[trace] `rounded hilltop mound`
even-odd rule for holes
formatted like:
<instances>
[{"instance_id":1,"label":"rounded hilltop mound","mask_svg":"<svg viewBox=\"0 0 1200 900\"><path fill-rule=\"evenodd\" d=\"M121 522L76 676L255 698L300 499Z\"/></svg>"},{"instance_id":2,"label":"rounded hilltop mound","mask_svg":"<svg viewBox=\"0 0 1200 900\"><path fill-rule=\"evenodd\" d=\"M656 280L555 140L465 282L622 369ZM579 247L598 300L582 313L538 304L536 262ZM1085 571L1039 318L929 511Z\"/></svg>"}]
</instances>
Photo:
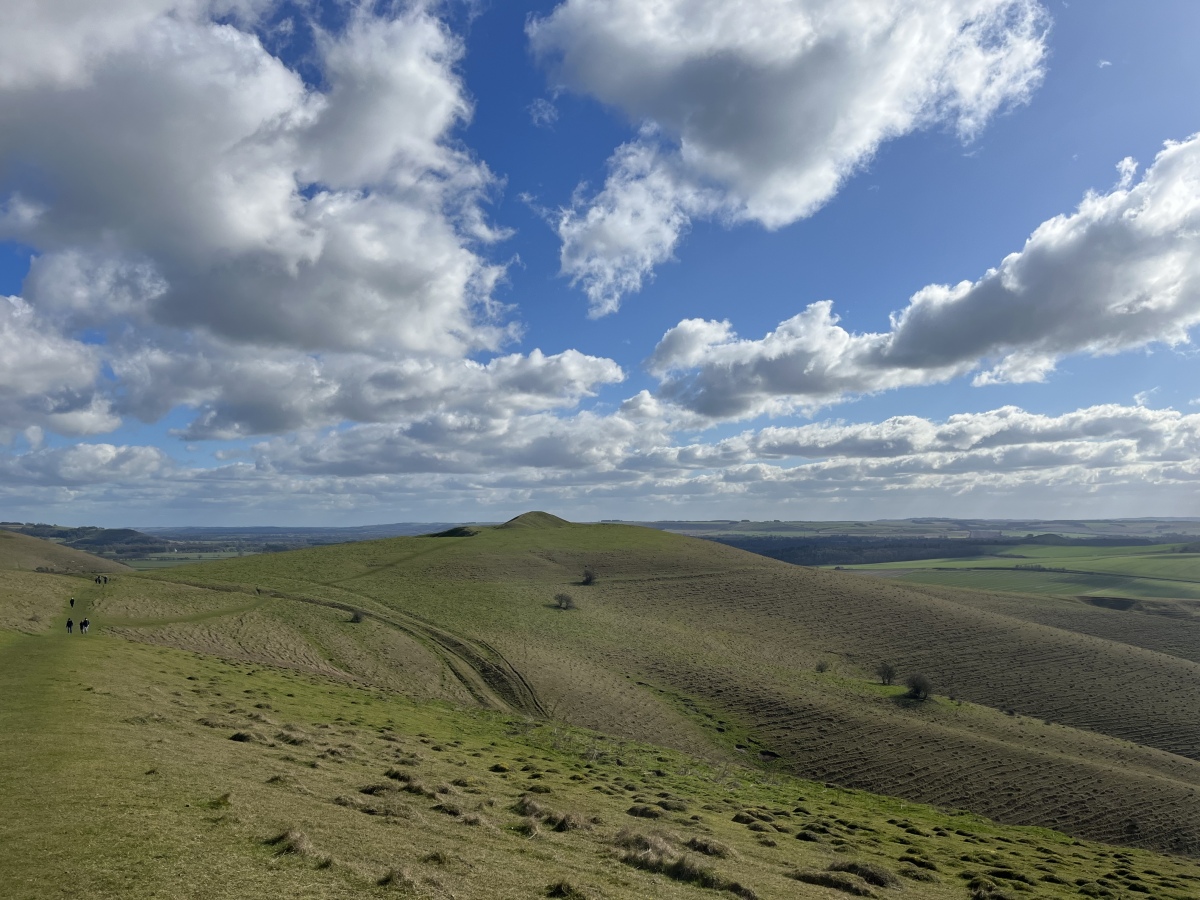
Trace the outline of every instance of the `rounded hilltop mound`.
<instances>
[{"instance_id":1,"label":"rounded hilltop mound","mask_svg":"<svg viewBox=\"0 0 1200 900\"><path fill-rule=\"evenodd\" d=\"M573 524L564 519L542 511L531 511L514 517L498 527L503 528L558 528L567 527Z\"/></svg>"}]
</instances>

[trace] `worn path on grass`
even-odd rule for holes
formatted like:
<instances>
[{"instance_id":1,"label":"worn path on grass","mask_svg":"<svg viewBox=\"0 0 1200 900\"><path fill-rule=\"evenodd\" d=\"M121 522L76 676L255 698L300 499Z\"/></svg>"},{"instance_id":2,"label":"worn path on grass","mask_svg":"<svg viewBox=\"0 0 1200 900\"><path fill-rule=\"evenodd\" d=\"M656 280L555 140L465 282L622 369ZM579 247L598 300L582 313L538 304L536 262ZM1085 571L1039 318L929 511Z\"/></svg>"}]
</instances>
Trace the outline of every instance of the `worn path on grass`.
<instances>
[{"instance_id":1,"label":"worn path on grass","mask_svg":"<svg viewBox=\"0 0 1200 900\"><path fill-rule=\"evenodd\" d=\"M64 601L53 630L35 636L0 629L0 854L0 896L7 898L51 898L160 896L197 897L217 895L214 873L204 867L212 841L221 839L211 831L200 830L186 798L171 794L153 769L162 762L151 732L128 725L129 699L143 689L124 640L104 635L95 625L89 635L65 634L65 620L88 617L96 588L79 591L73 610ZM239 856L238 846L220 848L227 858Z\"/></svg>"}]
</instances>

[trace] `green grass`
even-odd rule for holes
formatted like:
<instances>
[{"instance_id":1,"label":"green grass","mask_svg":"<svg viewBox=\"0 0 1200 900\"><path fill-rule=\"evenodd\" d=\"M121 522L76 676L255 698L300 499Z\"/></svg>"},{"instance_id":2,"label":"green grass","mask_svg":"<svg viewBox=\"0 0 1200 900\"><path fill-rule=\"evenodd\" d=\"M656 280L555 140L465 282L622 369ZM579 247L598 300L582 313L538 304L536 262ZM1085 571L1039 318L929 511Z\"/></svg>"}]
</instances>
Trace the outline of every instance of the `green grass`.
<instances>
[{"instance_id":1,"label":"green grass","mask_svg":"<svg viewBox=\"0 0 1200 900\"><path fill-rule=\"evenodd\" d=\"M1171 599L1200 600L1200 554L1176 552L1179 545L1103 547L1054 547L1031 545L997 548L996 555L965 558L920 560L842 567L847 570L885 575L907 582L989 590L1065 595L1091 595L1128 597L1135 599Z\"/></svg>"},{"instance_id":2,"label":"green grass","mask_svg":"<svg viewBox=\"0 0 1200 900\"><path fill-rule=\"evenodd\" d=\"M722 880L747 884L762 896L817 896L791 872L821 872L848 853L896 871L933 872L940 881L913 885L914 896L962 897L972 868L1011 859L1026 874L1093 880L1119 869L1193 873L1192 863L1164 861L1150 850L1200 854L1200 740L1194 699L1200 687L1199 641L1188 620L1015 594L965 592L806 569L648 528L555 525L488 530L466 538L405 538L227 560L115 578L108 584L38 575L0 595L0 695L24 698L0 724L0 776L14 781L23 859L0 862L0 884L32 884L62 843L100 854L105 830L146 840L159 856L128 884L128 896L150 895L178 870L200 896L213 884L233 897L259 891L259 868L278 874L281 896L332 896L406 885L431 896L535 896L562 880L589 896L692 896L699 888L678 881L685 844L694 836L729 845L736 853L710 863ZM870 678L880 658L933 678L936 698L916 704ZM70 823L71 798L55 798L39 825L35 782L72 786L110 769L112 783L91 787L82 823ZM621 862L617 834L624 828L671 832L643 869ZM421 787L360 795L414 753ZM1142 848L1121 850L1079 845L1045 829L1010 831L978 815ZM86 639L60 632L70 593L96 626ZM299 831L312 851L280 855L264 840ZM185 849L223 862L216 878L175 860ZM533 822L513 807L533 787L548 813ZM590 827L555 832L552 812L601 819ZM1187 896L1191 883L1169 874L1155 896ZM1079 887L1039 881L1036 896L1071 896ZM556 610L552 597L565 589L578 601L576 610ZM92 894L119 896L121 888L97 875ZM664 810L659 820L630 815L634 806ZM126 870L118 840L108 874ZM912 846L935 862L936 872L913 862ZM749 808L777 820L734 821ZM586 566L597 571L596 585L578 585ZM836 791L820 783L847 785L870 793ZM451 863L421 861L443 850ZM922 803L975 814L938 813Z\"/></svg>"},{"instance_id":3,"label":"green grass","mask_svg":"<svg viewBox=\"0 0 1200 900\"><path fill-rule=\"evenodd\" d=\"M318 676L134 643L100 632L84 637L0 631L0 691L11 700L0 707L0 782L7 811L0 823L0 886L12 897L349 897L401 888L418 897L528 898L565 884L583 896L616 898L716 896L688 878L707 871L722 884L739 884L764 897L815 896L793 873L843 868L909 880L914 874L937 879L911 883L922 898L959 898L967 881L990 869L1030 880L1046 898L1079 896L1074 881L1151 885L1159 898L1185 898L1200 884L1200 867L1190 861L1076 841L1049 830L1000 826L970 814L947 814L921 805L828 786L743 766L711 763L685 753L621 740L564 725L410 700L395 694ZM662 864L646 865L625 847L656 847ZM657 818L630 815L634 808L656 812Z\"/></svg>"}]
</instances>

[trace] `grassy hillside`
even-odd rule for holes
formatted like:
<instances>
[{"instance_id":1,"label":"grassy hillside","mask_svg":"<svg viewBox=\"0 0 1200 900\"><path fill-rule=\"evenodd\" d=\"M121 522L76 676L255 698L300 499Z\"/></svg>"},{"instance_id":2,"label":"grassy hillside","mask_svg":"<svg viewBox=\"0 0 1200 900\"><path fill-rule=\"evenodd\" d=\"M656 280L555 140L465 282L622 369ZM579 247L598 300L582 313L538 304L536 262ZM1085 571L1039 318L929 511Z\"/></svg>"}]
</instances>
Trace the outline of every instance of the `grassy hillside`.
<instances>
[{"instance_id":1,"label":"grassy hillside","mask_svg":"<svg viewBox=\"0 0 1200 900\"><path fill-rule=\"evenodd\" d=\"M381 628L381 618L352 623L342 609L253 593L207 591L130 576L103 588L84 581L76 611L99 623L91 635L21 634L0 622L0 785L6 808L0 823L0 894L6 897L177 898L417 896L490 898L797 897L1047 898L1144 896L1182 900L1200 891L1200 866L1195 861L1077 841L1046 829L1001 827L968 813L945 813L909 802L836 789L743 763L710 760L511 713L412 700L336 670L321 674L316 658L284 668L125 640L120 633L154 634L163 629L240 635L242 654L286 652L250 626L257 617L272 616L276 633L301 626L290 615L302 609L335 630ZM70 580L38 575L47 584L36 601L41 612L61 622Z\"/></svg>"},{"instance_id":2,"label":"grassy hillside","mask_svg":"<svg viewBox=\"0 0 1200 900\"><path fill-rule=\"evenodd\" d=\"M1195 705L1200 676L1194 633L1148 628L1126 637L1118 626L1074 628L1072 619L1026 615L980 594L913 587L834 572L801 569L711 543L648 529L616 525L581 526L524 516L510 528L482 528L474 536L403 538L224 561L117 580L97 593L94 618L124 637L250 663L284 667L431 700L560 720L616 736L694 752L716 766L741 763L980 813L1005 822L1051 826L1082 837L1200 855L1200 712ZM875 685L870 672L883 659L933 678L936 697L926 704L906 701L901 688ZM560 611L553 598L570 593L578 609ZM1094 620L1123 613L1086 606ZM579 584L585 566L598 574L592 586Z\"/></svg>"},{"instance_id":3,"label":"grassy hillside","mask_svg":"<svg viewBox=\"0 0 1200 900\"><path fill-rule=\"evenodd\" d=\"M6 530L0 528L0 570L9 569L29 571L43 571L66 574L79 573L112 573L129 571L128 567L112 561L99 558L88 553L41 539Z\"/></svg>"}]
</instances>

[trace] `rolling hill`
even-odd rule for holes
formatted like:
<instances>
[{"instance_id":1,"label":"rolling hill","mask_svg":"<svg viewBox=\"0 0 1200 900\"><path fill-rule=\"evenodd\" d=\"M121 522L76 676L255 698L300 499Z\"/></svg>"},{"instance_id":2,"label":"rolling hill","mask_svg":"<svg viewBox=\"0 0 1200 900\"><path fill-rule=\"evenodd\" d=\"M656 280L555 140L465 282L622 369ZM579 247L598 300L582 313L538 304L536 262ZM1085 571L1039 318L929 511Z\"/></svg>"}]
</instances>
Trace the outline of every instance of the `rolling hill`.
<instances>
[{"instance_id":1,"label":"rolling hill","mask_svg":"<svg viewBox=\"0 0 1200 900\"><path fill-rule=\"evenodd\" d=\"M15 815L0 827L0 843L16 848L0 866L0 879L31 886L48 863L46 829L60 828L105 854L87 874L93 895L147 896L173 878L198 896L240 896L269 889L287 896L347 896L372 885L431 896L690 896L705 885L747 896L836 897L862 890L886 897L896 890L838 866L875 865L923 897L1088 896L1194 896L1200 885L1200 841L1200 713L1193 707L1200 676L1193 633L1157 627L1170 618L1079 603L1080 615L1027 598L908 585L796 567L697 539L624 525L580 525L532 513L502 526L226 560L112 579L109 584L23 572L0 593L0 691L19 700L0 709L0 767ZM936 696L921 703L870 675L883 659L932 678ZM38 781L46 773L103 785L83 831L71 801ZM83 640L41 627L64 616L67 595L78 595L97 631ZM136 879L122 866L136 857L151 861ZM560 610L554 595L566 592L577 608ZM1122 633L1121 621L1151 622Z\"/></svg>"},{"instance_id":2,"label":"rolling hill","mask_svg":"<svg viewBox=\"0 0 1200 900\"><path fill-rule=\"evenodd\" d=\"M0 568L30 571L43 571L62 574L129 572L129 568L125 565L98 557L86 552L46 540L0 529Z\"/></svg>"},{"instance_id":3,"label":"rolling hill","mask_svg":"<svg viewBox=\"0 0 1200 900\"><path fill-rule=\"evenodd\" d=\"M1200 854L1200 713L1193 701L1200 686L1200 664L1182 654L1198 642L1176 631L1176 652L1166 652L1167 635L1122 637L1119 626L1097 634L991 606L977 597L792 566L679 535L620 525L582 526L534 513L469 537L405 538L210 563L123 582L96 608L115 623L161 607L206 618L123 630L137 639L345 677L412 694L555 718L630 739L699 750L714 760L762 757L779 769L844 785L980 812L1000 821L1051 826L1088 838ZM869 675L881 659L931 677L938 701L911 705ZM567 614L554 608L553 596L570 591L580 608ZM366 617L360 628L347 630L343 620L359 609ZM585 566L599 573L592 587L577 584Z\"/></svg>"}]
</instances>

